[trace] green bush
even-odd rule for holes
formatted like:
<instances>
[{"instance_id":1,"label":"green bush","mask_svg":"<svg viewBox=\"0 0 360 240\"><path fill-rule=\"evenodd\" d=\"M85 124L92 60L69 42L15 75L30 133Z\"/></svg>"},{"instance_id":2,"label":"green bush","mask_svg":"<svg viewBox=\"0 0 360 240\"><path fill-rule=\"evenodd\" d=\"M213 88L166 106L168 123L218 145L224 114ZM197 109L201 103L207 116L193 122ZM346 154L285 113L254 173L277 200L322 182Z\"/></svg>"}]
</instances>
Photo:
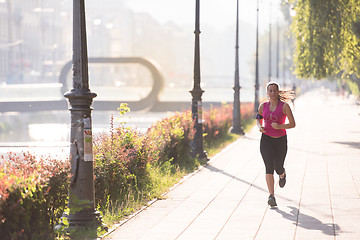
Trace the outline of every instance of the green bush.
<instances>
[{"instance_id":1,"label":"green bush","mask_svg":"<svg viewBox=\"0 0 360 240\"><path fill-rule=\"evenodd\" d=\"M7 240L22 239L52 239L55 237L54 226L62 214L65 208L68 191L69 175L69 161L59 161L48 158L44 158L38 159L29 153L24 153L21 157L15 154L9 153L7 158L3 157L0 169L0 233L1 239Z\"/></svg>"},{"instance_id":2,"label":"green bush","mask_svg":"<svg viewBox=\"0 0 360 240\"><path fill-rule=\"evenodd\" d=\"M178 113L155 123L144 135L133 129L126 128L122 125L116 129L112 127L109 134L104 133L95 138L94 143L94 155L95 163L94 167L95 177L96 200L99 207L103 210L109 207L110 202L113 207L115 202L123 202L130 198L135 201L145 201L149 200L156 195L154 190L155 186L151 173L156 165L161 169L170 169L163 167L170 162L174 165L181 165L184 160L188 159L191 123L191 115L187 112L183 113ZM172 172L176 169L172 167Z\"/></svg>"},{"instance_id":3,"label":"green bush","mask_svg":"<svg viewBox=\"0 0 360 240\"><path fill-rule=\"evenodd\" d=\"M129 191L137 191L138 187L139 181L146 178L146 166L149 161L144 153L142 143L142 136L136 131L120 127L114 130L113 134L109 135L102 134L94 140L94 158L95 162L94 166L95 182L95 193L97 204L101 207L105 207L108 201L116 201L126 198Z\"/></svg>"},{"instance_id":4,"label":"green bush","mask_svg":"<svg viewBox=\"0 0 360 240\"><path fill-rule=\"evenodd\" d=\"M146 133L146 141L144 142L145 148L149 156L150 156L157 161L161 162L165 162L172 159L172 163L176 165L184 166L186 161L189 159L190 141L194 134L192 129L193 125L191 116L191 112L187 111L181 113L177 113L172 116L168 117L157 122L151 127L150 127Z\"/></svg>"}]
</instances>

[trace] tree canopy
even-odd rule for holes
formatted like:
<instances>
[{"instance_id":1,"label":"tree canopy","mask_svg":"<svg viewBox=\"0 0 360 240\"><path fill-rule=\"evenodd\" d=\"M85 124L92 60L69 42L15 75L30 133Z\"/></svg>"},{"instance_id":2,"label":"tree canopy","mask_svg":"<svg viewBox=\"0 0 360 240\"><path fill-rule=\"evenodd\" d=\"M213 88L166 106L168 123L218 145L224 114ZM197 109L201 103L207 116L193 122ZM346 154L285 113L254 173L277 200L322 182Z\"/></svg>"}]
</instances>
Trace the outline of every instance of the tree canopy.
<instances>
[{"instance_id":1,"label":"tree canopy","mask_svg":"<svg viewBox=\"0 0 360 240\"><path fill-rule=\"evenodd\" d=\"M292 26L292 30L296 38L295 65L295 71L297 75L306 78L314 78L319 79L337 76L341 76L356 82L360 85L359 79L360 77L360 0L289 0L293 6L296 13L293 19Z\"/></svg>"}]
</instances>

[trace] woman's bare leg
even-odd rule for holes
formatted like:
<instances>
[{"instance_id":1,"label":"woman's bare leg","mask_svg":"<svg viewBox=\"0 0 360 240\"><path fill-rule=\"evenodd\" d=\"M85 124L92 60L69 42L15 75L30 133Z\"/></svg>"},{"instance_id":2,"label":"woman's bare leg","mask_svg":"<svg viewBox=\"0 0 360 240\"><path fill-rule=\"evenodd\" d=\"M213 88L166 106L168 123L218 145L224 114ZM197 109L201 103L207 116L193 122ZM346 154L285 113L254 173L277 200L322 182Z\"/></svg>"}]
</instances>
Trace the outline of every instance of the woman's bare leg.
<instances>
[{"instance_id":1,"label":"woman's bare leg","mask_svg":"<svg viewBox=\"0 0 360 240\"><path fill-rule=\"evenodd\" d=\"M270 194L274 195L274 178L273 174L266 174L266 179L268 190Z\"/></svg>"}]
</instances>

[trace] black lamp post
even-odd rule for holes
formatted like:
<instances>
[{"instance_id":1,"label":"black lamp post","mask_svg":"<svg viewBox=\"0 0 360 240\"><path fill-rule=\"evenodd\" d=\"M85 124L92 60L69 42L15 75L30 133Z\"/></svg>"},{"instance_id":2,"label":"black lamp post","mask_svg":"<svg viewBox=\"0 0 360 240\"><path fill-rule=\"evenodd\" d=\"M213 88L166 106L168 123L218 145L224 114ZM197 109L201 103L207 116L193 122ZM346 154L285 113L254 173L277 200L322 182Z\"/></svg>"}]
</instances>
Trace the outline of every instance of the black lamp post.
<instances>
[{"instance_id":1,"label":"black lamp post","mask_svg":"<svg viewBox=\"0 0 360 240\"><path fill-rule=\"evenodd\" d=\"M199 20L200 0L196 0L195 28L195 32L194 66L194 83L193 88L190 92L192 96L192 117L194 124L195 133L194 137L191 141L190 145L191 149L191 154L200 158L207 158L207 155L203 148L203 135L202 112L202 95L204 91L201 89L200 84L201 79L200 74L200 47L199 34L200 36Z\"/></svg>"},{"instance_id":2,"label":"black lamp post","mask_svg":"<svg viewBox=\"0 0 360 240\"><path fill-rule=\"evenodd\" d=\"M279 65L280 57L279 59L280 52L279 43L280 45L279 34L279 22L277 18L277 32L276 47L277 54L276 57L277 55L276 64L276 73L277 81L279 81Z\"/></svg>"},{"instance_id":3,"label":"black lamp post","mask_svg":"<svg viewBox=\"0 0 360 240\"><path fill-rule=\"evenodd\" d=\"M259 106L259 71L258 54L258 34L259 16L259 0L257 0L257 17L256 34L256 49L255 72L255 97L254 110L255 114L258 110Z\"/></svg>"},{"instance_id":4,"label":"black lamp post","mask_svg":"<svg viewBox=\"0 0 360 240\"><path fill-rule=\"evenodd\" d=\"M272 71L271 66L272 66L271 61L272 61L271 57L272 59L271 49L272 45L271 36L271 2L269 2L269 71L268 82L272 81L271 80L271 75Z\"/></svg>"},{"instance_id":5,"label":"black lamp post","mask_svg":"<svg viewBox=\"0 0 360 240\"><path fill-rule=\"evenodd\" d=\"M283 85L285 89L286 85L286 65L287 61L286 56L286 43L287 41L285 31L284 32L283 48Z\"/></svg>"},{"instance_id":6,"label":"black lamp post","mask_svg":"<svg viewBox=\"0 0 360 240\"><path fill-rule=\"evenodd\" d=\"M235 56L235 71L234 88L233 86L234 92L233 115L233 125L231 131L232 133L239 134L244 134L244 132L241 126L241 111L240 96L240 92L239 73L239 51L238 38L239 32L238 34L239 22L239 1L237 0L237 4L236 25L236 35Z\"/></svg>"},{"instance_id":7,"label":"black lamp post","mask_svg":"<svg viewBox=\"0 0 360 240\"><path fill-rule=\"evenodd\" d=\"M97 95L90 91L88 79L88 64L86 34L85 11L84 0L73 0L73 88L64 95L69 101L71 117L70 155L72 178L69 193L69 205L70 213L66 216L69 222L70 228L79 227L89 227L101 225L101 220L100 213L96 211L95 206L94 176L93 169L92 140L91 106L93 99Z\"/></svg>"}]
</instances>

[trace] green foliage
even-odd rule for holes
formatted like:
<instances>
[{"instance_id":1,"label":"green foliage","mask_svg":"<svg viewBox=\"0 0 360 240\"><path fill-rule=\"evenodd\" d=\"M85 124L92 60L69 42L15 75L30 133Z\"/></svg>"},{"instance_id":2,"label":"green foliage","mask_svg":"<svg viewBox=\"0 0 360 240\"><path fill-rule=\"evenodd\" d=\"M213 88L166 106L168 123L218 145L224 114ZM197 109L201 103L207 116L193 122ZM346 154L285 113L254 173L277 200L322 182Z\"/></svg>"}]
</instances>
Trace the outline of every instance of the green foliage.
<instances>
[{"instance_id":1,"label":"green foliage","mask_svg":"<svg viewBox=\"0 0 360 240\"><path fill-rule=\"evenodd\" d=\"M190 141L193 136L193 125L192 121L191 112L187 111L182 113L177 113L160 121L156 122L153 126L149 128L146 134L146 149L147 155L151 156L151 158L161 162L165 162L171 159L173 164L177 165L184 166L189 159L190 145Z\"/></svg>"},{"instance_id":2,"label":"green foliage","mask_svg":"<svg viewBox=\"0 0 360 240\"><path fill-rule=\"evenodd\" d=\"M352 78L348 79L350 78L346 79L345 80L346 84L348 88L347 90L351 92L354 95L359 97L360 95L359 87L360 85L360 79L358 78Z\"/></svg>"},{"instance_id":3,"label":"green foliage","mask_svg":"<svg viewBox=\"0 0 360 240\"><path fill-rule=\"evenodd\" d=\"M94 141L94 155L95 163L94 168L95 176L96 201L101 210L111 213L114 208L126 210L134 207L129 205L123 205L124 202L131 201L138 203L142 203L155 197L159 196L158 184L162 184L159 178L168 179L170 175L175 173L178 165L184 166L189 159L188 153L189 147L191 125L191 115L187 112L183 113L178 113L155 123L144 135L133 129L126 128L122 126L111 130L111 134L100 134ZM158 174L153 174L158 171Z\"/></svg>"},{"instance_id":4,"label":"green foliage","mask_svg":"<svg viewBox=\"0 0 360 240\"><path fill-rule=\"evenodd\" d=\"M227 137L228 131L232 125L233 110L233 106L225 103L222 107L218 108L213 108L213 107L209 110L204 112L204 124L203 122L205 136L204 137L204 142L207 146L211 146L213 143L223 139ZM253 119L252 116L252 111L254 107L254 103L241 103L241 120L242 126L245 126L249 120Z\"/></svg>"},{"instance_id":5,"label":"green foliage","mask_svg":"<svg viewBox=\"0 0 360 240\"><path fill-rule=\"evenodd\" d=\"M127 103L121 103L119 108L117 110L119 111L119 115L120 115L116 120L116 121L120 121L120 123L123 127L126 122L124 119L125 118L125 114L129 112L130 112L130 108L129 108Z\"/></svg>"},{"instance_id":6,"label":"green foliage","mask_svg":"<svg viewBox=\"0 0 360 240\"><path fill-rule=\"evenodd\" d=\"M103 134L94 140L94 156L95 162L94 166L96 197L97 203L101 208L105 207L107 202L120 200L126 198L129 191L137 192L140 185L145 184L147 176L146 167L149 161L150 161L144 153L142 136L136 131L120 127L114 130L116 131L110 136Z\"/></svg>"},{"instance_id":7,"label":"green foliage","mask_svg":"<svg viewBox=\"0 0 360 240\"><path fill-rule=\"evenodd\" d=\"M360 35L360 29L359 25L360 15L360 4L358 0L291 0L295 7L296 15L293 20L292 27L293 32L296 38L296 47L295 58L296 72L299 76L307 78L313 77L319 79L335 76L341 74L346 78L353 75L360 79L360 38L355 37Z\"/></svg>"},{"instance_id":8,"label":"green foliage","mask_svg":"<svg viewBox=\"0 0 360 240\"><path fill-rule=\"evenodd\" d=\"M15 154L9 153L7 159L3 158L3 162L0 166L0 231L1 239L50 239L54 238L54 226L63 213L66 203L68 191L67 184L69 181L69 166L68 162L63 162L48 158L36 159L33 155L26 153L21 156Z\"/></svg>"}]
</instances>

